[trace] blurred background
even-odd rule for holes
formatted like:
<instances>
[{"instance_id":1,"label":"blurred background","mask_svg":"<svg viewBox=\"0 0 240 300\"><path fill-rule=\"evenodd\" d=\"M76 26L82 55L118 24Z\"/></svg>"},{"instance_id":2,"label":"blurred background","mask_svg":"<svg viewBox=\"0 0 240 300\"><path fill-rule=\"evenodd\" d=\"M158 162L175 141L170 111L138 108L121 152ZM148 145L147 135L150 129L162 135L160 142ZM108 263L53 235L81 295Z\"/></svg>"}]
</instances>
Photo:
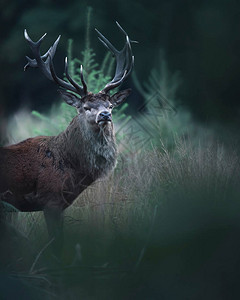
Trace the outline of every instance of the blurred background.
<instances>
[{"instance_id":1,"label":"blurred background","mask_svg":"<svg viewBox=\"0 0 240 300\"><path fill-rule=\"evenodd\" d=\"M119 107L113 115L119 153L117 166L110 176L96 182L82 193L70 208L65 211L65 239L62 263L53 261L42 213L9 212L9 207L3 205L3 221L0 227L0 299L104 299L210 299L239 299L240 259L240 218L240 157L239 153L240 103L240 2L233 0L190 1L186 0L138 0L119 1L61 0L9 1L1 0L0 5L0 145L16 142L35 135L54 135L65 129L77 112L61 100L55 85L34 69L22 72L26 61L25 55L31 56L31 52L23 36L25 27L33 41L38 40L44 33L48 33L42 45L42 54L48 49L61 33L61 38L54 60L57 75L63 78L65 55L69 56L70 73L79 80L79 63L83 63L90 91L101 89L108 82L113 61L97 38L95 26L120 50L125 40L114 22L119 22L133 40L137 40L140 44L132 44L135 61L134 71L121 88L131 87L133 91L126 103ZM101 64L105 59L105 68Z\"/></svg>"},{"instance_id":2,"label":"blurred background","mask_svg":"<svg viewBox=\"0 0 240 300\"><path fill-rule=\"evenodd\" d=\"M161 57L160 53L164 53L164 58L167 62L171 72L179 72L181 79L181 85L177 92L176 105L185 106L192 112L194 119L209 125L219 123L232 129L239 129L240 87L238 82L240 77L240 60L239 56L240 44L240 3L235 0L202 1L174 0L145 0L113 1L83 1L73 0L65 1L37 0L33 2L25 0L19 1L15 0L9 1L2 0L0 4L1 19L0 36L0 62L1 66L0 91L0 118L3 120L23 106L42 111L47 110L59 97L53 84L47 80L35 70L30 70L24 74L23 67L26 62L25 55L31 56L30 50L23 37L23 31L25 27L34 41L47 32L48 34L42 46L42 53L51 45L58 35L62 35L55 59L55 64L59 77L63 72L63 64L67 49L67 41L70 37L74 40L73 51L74 57L79 57L84 47L86 24L86 11L88 6L93 7L91 25L91 45L97 55L96 61L100 62L106 52L103 46L98 41L94 28L98 28L104 34L119 48L122 44L119 32L115 24L116 19L128 33L131 39L139 41L139 45L133 45L135 58L135 70L141 83L146 81L151 69L158 64ZM139 93L135 92L129 104L132 111L144 100ZM134 84L130 79L126 85L134 88Z\"/></svg>"}]
</instances>

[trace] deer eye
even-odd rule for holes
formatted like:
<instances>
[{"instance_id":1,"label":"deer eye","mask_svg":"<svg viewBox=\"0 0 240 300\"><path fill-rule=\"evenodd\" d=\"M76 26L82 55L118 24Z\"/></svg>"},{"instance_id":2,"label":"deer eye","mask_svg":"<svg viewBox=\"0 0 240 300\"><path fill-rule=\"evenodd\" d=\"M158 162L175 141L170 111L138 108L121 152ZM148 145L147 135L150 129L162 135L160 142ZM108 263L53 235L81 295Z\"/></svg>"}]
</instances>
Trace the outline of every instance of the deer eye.
<instances>
[{"instance_id":1,"label":"deer eye","mask_svg":"<svg viewBox=\"0 0 240 300\"><path fill-rule=\"evenodd\" d=\"M109 109L113 109L113 105L111 105L110 104Z\"/></svg>"}]
</instances>

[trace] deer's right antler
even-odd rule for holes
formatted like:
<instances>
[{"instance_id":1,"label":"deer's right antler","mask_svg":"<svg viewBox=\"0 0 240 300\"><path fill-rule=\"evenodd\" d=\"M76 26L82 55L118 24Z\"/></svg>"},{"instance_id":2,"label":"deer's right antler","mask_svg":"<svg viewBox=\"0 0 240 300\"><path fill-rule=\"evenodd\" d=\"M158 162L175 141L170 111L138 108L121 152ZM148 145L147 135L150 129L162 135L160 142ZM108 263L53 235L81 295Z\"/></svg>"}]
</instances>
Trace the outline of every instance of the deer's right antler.
<instances>
[{"instance_id":1,"label":"deer's right antler","mask_svg":"<svg viewBox=\"0 0 240 300\"><path fill-rule=\"evenodd\" d=\"M65 63L65 73L69 83L64 80L60 79L56 74L53 63L53 58L55 54L58 43L60 39L60 35L54 43L45 54L41 56L40 51L40 47L43 40L46 35L46 32L37 42L33 42L25 29L24 36L28 43L32 51L34 58L32 59L27 56L26 57L28 61L24 68L24 72L29 66L34 68L38 67L47 78L55 82L59 86L64 89L69 90L83 97L87 94L87 86L83 78L82 69L81 65L81 81L84 87L82 87L70 77L68 70L68 64L66 56Z\"/></svg>"}]
</instances>

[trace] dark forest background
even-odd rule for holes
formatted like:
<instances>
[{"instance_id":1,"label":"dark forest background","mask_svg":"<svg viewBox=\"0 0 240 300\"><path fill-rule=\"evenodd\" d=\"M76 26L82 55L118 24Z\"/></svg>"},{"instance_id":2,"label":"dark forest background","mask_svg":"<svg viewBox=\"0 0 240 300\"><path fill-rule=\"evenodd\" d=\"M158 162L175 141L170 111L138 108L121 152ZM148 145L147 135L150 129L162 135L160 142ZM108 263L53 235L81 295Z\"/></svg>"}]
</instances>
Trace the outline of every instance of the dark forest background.
<instances>
[{"instance_id":1,"label":"dark forest background","mask_svg":"<svg viewBox=\"0 0 240 300\"><path fill-rule=\"evenodd\" d=\"M139 40L139 45L133 47L136 61L135 70L141 82L146 81L151 69L159 62L160 50L163 50L171 72L179 71L182 80L182 84L178 91L177 104L188 107L193 114L195 119L208 124L215 123L222 123L226 127L238 129L240 125L240 87L239 83L240 73L240 3L235 0L213 0L209 1L167 0L89 1L80 1L76 0L64 1L39 0L33 1L22 0L2 1L0 3L0 63L1 67L0 78L0 119L5 118L25 104L32 109L43 111L59 98L53 85L33 70L23 73L23 67L26 63L25 55L30 55L30 51L23 37L23 31L26 27L33 40L37 40L44 32L49 33L42 47L44 51L50 46L60 33L62 36L55 59L56 70L60 76L63 72L63 65L67 50L67 41L70 37L74 40L73 53L76 58L84 48L84 42L86 26L86 13L88 5L93 8L91 38L92 46L97 54L97 61L101 62L105 52L104 48L98 41L93 27L97 28L102 32L115 44L120 47L121 43L115 23L115 19L126 29L131 39ZM135 91L130 104L130 109L134 112L134 107L144 99ZM127 84L135 88L130 78Z\"/></svg>"},{"instance_id":2,"label":"dark forest background","mask_svg":"<svg viewBox=\"0 0 240 300\"><path fill-rule=\"evenodd\" d=\"M240 201L240 146L238 133L240 126L240 1L234 0L144 0L140 1L40 0L0 0L0 145L16 142L34 135L52 135L66 128L72 117L68 106L63 104L57 91L57 87L36 70L22 71L26 61L25 55L31 56L31 51L23 36L25 27L34 42L47 32L42 48L42 54L53 44L59 34L62 36L53 62L59 77L63 77L64 59L67 54L69 38L74 40L72 58L82 57L82 52L93 54L86 46L87 13L91 11L90 40L97 62L101 63L107 52L98 40L94 28L98 28L119 50L125 41L114 21L119 22L129 35L130 39L140 41L132 46L135 57L134 73L121 88L131 87L133 91L127 102L116 111L114 122L119 153L117 167L109 177L97 181L83 192L65 212L64 219L65 237L62 260L57 260L52 255L46 229L42 212L19 212L2 201L0 211L0 299L61 299L167 299L220 300L239 299L240 254ZM1 200L10 193L2 193Z\"/></svg>"}]
</instances>

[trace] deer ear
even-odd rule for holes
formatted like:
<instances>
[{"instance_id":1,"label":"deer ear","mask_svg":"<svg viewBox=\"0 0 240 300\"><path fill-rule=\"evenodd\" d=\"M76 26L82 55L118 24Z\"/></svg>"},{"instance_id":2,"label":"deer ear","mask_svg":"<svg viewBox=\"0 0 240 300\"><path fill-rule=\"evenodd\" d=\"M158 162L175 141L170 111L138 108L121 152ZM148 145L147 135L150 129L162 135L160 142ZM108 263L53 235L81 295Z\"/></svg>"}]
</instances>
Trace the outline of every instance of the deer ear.
<instances>
[{"instance_id":1,"label":"deer ear","mask_svg":"<svg viewBox=\"0 0 240 300\"><path fill-rule=\"evenodd\" d=\"M112 105L116 107L117 106L123 103L129 95L131 93L131 89L125 89L127 90L120 91L116 93L111 97L110 101L112 104Z\"/></svg>"},{"instance_id":2,"label":"deer ear","mask_svg":"<svg viewBox=\"0 0 240 300\"><path fill-rule=\"evenodd\" d=\"M80 98L79 98L75 95L72 93L68 92L64 90L58 90L61 95L63 99L67 104L72 106L78 108L80 107L82 102L81 102Z\"/></svg>"}]
</instances>

